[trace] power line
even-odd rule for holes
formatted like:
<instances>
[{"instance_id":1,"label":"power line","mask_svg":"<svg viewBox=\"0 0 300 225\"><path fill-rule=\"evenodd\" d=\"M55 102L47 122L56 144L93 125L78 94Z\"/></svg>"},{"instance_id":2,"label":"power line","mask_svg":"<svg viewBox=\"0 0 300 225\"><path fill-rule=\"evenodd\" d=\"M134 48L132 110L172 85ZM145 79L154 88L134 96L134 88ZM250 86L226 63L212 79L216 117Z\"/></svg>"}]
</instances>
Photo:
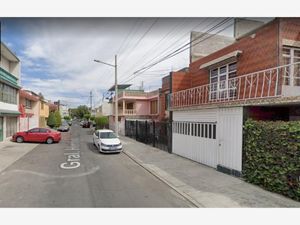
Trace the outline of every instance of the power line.
<instances>
[{"instance_id":1,"label":"power line","mask_svg":"<svg viewBox=\"0 0 300 225\"><path fill-rule=\"evenodd\" d=\"M164 61L170 58L175 56L175 55L179 54L184 51L185 51L191 47L190 46L183 48L181 47L175 51L173 53L169 54L158 61L149 65L150 66L144 67L141 69L140 69L134 73L135 77L146 71L152 67L163 61ZM204 41L214 36L228 28L234 24L232 22L231 24L222 29L216 33L211 35L208 37L204 39L199 41L199 42L193 44L192 46L199 44L199 43ZM126 81L127 82L131 81L134 77ZM193 41L189 42L192 43ZM199 39L198 37L197 40ZM228 22L227 20L226 22Z\"/></svg>"},{"instance_id":2,"label":"power line","mask_svg":"<svg viewBox=\"0 0 300 225\"><path fill-rule=\"evenodd\" d=\"M127 34L125 38L119 48L117 52L117 55L119 55L120 51L121 50L123 46L126 42L136 26L138 24L139 20L137 19L134 24L130 30Z\"/></svg>"},{"instance_id":3,"label":"power line","mask_svg":"<svg viewBox=\"0 0 300 225\"><path fill-rule=\"evenodd\" d=\"M191 44L196 41L203 37L214 30L221 26L225 24L229 21L230 18L226 18L219 23L208 30L193 40L190 41L182 46L178 48L174 51L163 57L163 59L167 58L166 59L175 54L188 46L189 49ZM152 64L151 64L148 66L146 66L134 72L135 73L137 73L141 71L150 66L155 65L158 63L156 62ZM159 62L162 60L158 60Z\"/></svg>"},{"instance_id":4,"label":"power line","mask_svg":"<svg viewBox=\"0 0 300 225\"><path fill-rule=\"evenodd\" d=\"M176 40L176 41L171 43L167 48L162 51L157 55L149 61L148 62L144 64L144 66L148 64L149 63L153 62L156 58L158 58L165 52L171 48L176 44L177 44L178 41L183 40L181 39L192 31L190 30L194 30L195 29L205 22L208 19L205 19L203 20L199 23L196 24L196 26L194 26L190 29L189 30L189 31L184 33L184 34L177 39ZM205 28L211 26L209 25L213 24L215 20L213 20L213 22L208 24ZM132 74L127 77L128 78L122 79L125 80L129 78L135 74ZM169 53L174 50L171 49L171 50L167 52Z\"/></svg>"},{"instance_id":5,"label":"power line","mask_svg":"<svg viewBox=\"0 0 300 225\"><path fill-rule=\"evenodd\" d=\"M156 47L159 46L160 43L164 40L175 30L182 25L186 24L185 23L184 21L181 25L181 23L177 24L172 28L171 29L168 33L163 36L165 37L163 37L150 49L142 56L141 55L141 60L138 61L132 66L123 73L125 74L132 69L137 65L143 60L144 60L144 57Z\"/></svg>"},{"instance_id":6,"label":"power line","mask_svg":"<svg viewBox=\"0 0 300 225\"><path fill-rule=\"evenodd\" d=\"M133 48L127 56L128 59L129 57L134 51L140 43L151 30L157 22L159 19L160 18L156 18L152 23L150 26L139 39Z\"/></svg>"}]
</instances>

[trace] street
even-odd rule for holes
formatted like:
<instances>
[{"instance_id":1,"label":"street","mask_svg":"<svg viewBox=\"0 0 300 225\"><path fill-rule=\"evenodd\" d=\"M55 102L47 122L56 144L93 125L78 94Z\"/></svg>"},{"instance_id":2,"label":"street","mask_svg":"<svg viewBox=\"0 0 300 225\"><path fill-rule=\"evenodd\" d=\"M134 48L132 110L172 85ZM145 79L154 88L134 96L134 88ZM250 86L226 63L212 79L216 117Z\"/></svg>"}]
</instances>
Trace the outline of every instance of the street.
<instances>
[{"instance_id":1,"label":"street","mask_svg":"<svg viewBox=\"0 0 300 225\"><path fill-rule=\"evenodd\" d=\"M123 153L119 154L110 154L106 155L98 153L92 142L92 130L81 128L78 124L74 123L70 131L62 134L62 139L60 143L50 145L44 144L40 144L31 151L0 173L0 207L193 207L192 204L165 184L136 163Z\"/></svg>"}]
</instances>

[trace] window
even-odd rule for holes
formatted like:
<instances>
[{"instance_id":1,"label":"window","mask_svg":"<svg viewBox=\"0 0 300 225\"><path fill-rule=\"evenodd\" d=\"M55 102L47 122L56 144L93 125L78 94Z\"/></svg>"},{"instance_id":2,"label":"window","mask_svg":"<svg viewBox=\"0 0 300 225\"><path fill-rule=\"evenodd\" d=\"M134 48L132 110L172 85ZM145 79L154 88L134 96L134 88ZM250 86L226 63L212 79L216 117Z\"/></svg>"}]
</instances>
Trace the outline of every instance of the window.
<instances>
[{"instance_id":1,"label":"window","mask_svg":"<svg viewBox=\"0 0 300 225\"><path fill-rule=\"evenodd\" d=\"M41 107L42 111L44 108L44 104L45 103L41 102Z\"/></svg>"},{"instance_id":2,"label":"window","mask_svg":"<svg viewBox=\"0 0 300 225\"><path fill-rule=\"evenodd\" d=\"M151 101L150 104L150 114L156 114L158 110L157 109L157 103L158 103L156 99L155 101Z\"/></svg>"},{"instance_id":3,"label":"window","mask_svg":"<svg viewBox=\"0 0 300 225\"><path fill-rule=\"evenodd\" d=\"M133 107L133 103L126 103L126 109L135 109Z\"/></svg>"},{"instance_id":4,"label":"window","mask_svg":"<svg viewBox=\"0 0 300 225\"><path fill-rule=\"evenodd\" d=\"M39 131L39 133L48 133L49 130L45 128L40 128Z\"/></svg>"},{"instance_id":5,"label":"window","mask_svg":"<svg viewBox=\"0 0 300 225\"><path fill-rule=\"evenodd\" d=\"M283 50L283 61L284 65L286 65L293 64L285 70L285 75L284 84L287 85L296 86L300 86L300 48L296 48L284 47ZM297 63L299 64L294 64Z\"/></svg>"},{"instance_id":6,"label":"window","mask_svg":"<svg viewBox=\"0 0 300 225\"><path fill-rule=\"evenodd\" d=\"M212 100L228 98L234 98L236 95L236 89L237 83L235 78L237 74L237 66L236 62L232 62L234 63L227 64L217 68L210 70L210 99Z\"/></svg>"},{"instance_id":7,"label":"window","mask_svg":"<svg viewBox=\"0 0 300 225\"><path fill-rule=\"evenodd\" d=\"M28 131L30 133L39 133L39 128L34 128Z\"/></svg>"},{"instance_id":8,"label":"window","mask_svg":"<svg viewBox=\"0 0 300 225\"><path fill-rule=\"evenodd\" d=\"M173 122L173 133L175 133L192 136L197 137L212 139L216 139L216 123L210 122L181 122L177 121L179 122Z\"/></svg>"},{"instance_id":9,"label":"window","mask_svg":"<svg viewBox=\"0 0 300 225\"><path fill-rule=\"evenodd\" d=\"M165 94L165 110L169 109L168 108L168 94Z\"/></svg>"},{"instance_id":10,"label":"window","mask_svg":"<svg viewBox=\"0 0 300 225\"><path fill-rule=\"evenodd\" d=\"M0 101L3 102L11 104L17 104L17 89L14 88L10 86L3 83L0 83Z\"/></svg>"},{"instance_id":11,"label":"window","mask_svg":"<svg viewBox=\"0 0 300 225\"><path fill-rule=\"evenodd\" d=\"M33 108L32 107L32 101L31 101L27 99L25 99L25 107L29 109Z\"/></svg>"}]
</instances>

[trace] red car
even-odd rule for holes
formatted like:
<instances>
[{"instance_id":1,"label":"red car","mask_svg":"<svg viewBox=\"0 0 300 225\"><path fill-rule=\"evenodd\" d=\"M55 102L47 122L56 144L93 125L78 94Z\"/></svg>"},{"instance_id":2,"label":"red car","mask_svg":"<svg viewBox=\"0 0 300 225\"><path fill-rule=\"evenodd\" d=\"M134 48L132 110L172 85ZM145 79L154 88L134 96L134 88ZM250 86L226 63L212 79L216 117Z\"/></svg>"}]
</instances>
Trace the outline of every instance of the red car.
<instances>
[{"instance_id":1,"label":"red car","mask_svg":"<svg viewBox=\"0 0 300 225\"><path fill-rule=\"evenodd\" d=\"M46 142L47 144L51 144L55 142L59 142L61 139L61 133L50 129L44 128L34 128L27 131L15 133L12 138L13 140L19 143L26 142Z\"/></svg>"}]
</instances>

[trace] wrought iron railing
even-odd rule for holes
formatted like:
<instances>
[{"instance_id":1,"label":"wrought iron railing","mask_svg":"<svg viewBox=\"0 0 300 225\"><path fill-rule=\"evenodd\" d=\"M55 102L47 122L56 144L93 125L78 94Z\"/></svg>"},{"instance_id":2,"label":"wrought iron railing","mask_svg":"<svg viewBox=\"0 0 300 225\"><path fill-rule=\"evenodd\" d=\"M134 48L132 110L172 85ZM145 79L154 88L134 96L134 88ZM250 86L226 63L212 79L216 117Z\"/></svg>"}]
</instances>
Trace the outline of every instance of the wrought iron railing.
<instances>
[{"instance_id":1,"label":"wrought iron railing","mask_svg":"<svg viewBox=\"0 0 300 225\"><path fill-rule=\"evenodd\" d=\"M296 86L300 87L300 63L293 63L295 64L284 65L256 72L217 82L192 88L169 94L169 102L168 104L169 108L176 108L194 106L225 102L234 101L240 101L252 99L258 99L279 97L283 94L282 89L283 86Z\"/></svg>"}]
</instances>

